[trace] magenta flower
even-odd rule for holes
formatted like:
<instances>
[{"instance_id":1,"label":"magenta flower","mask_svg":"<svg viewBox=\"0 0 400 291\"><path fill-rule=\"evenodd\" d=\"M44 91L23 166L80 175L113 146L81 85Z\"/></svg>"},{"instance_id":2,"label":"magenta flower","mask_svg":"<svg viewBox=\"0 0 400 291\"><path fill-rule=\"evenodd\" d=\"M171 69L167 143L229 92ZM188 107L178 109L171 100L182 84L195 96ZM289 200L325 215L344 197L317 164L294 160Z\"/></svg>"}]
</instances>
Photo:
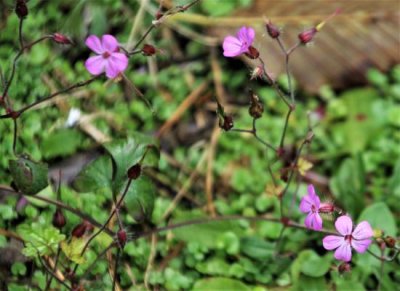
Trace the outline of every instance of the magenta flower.
<instances>
[{"instance_id":1,"label":"magenta flower","mask_svg":"<svg viewBox=\"0 0 400 291\"><path fill-rule=\"evenodd\" d=\"M334 255L336 259L341 260L347 262L351 261L352 255L351 247L353 248L359 253L364 253L368 248L372 241L373 231L370 225L367 221L363 221L358 224L353 231L353 222L349 216L344 215L338 218L335 223L335 226L340 235L332 235L326 236L323 240L323 245L325 249L330 250L336 249L335 253Z\"/></svg>"},{"instance_id":2,"label":"magenta flower","mask_svg":"<svg viewBox=\"0 0 400 291\"><path fill-rule=\"evenodd\" d=\"M235 57L240 55L244 53L248 53L250 48L252 45L254 40L255 34L255 32L253 28L249 27L242 27L237 33L236 37L232 36L228 36L224 38L223 44L223 48L224 50L223 55L226 57Z\"/></svg>"},{"instance_id":3,"label":"magenta flower","mask_svg":"<svg viewBox=\"0 0 400 291\"><path fill-rule=\"evenodd\" d=\"M90 35L86 40L86 45L93 51L98 55L96 56L92 56L85 62L85 66L89 73L93 75L99 75L105 71L107 78L113 79L126 69L128 65L128 60L127 56L123 53L119 53L119 45L117 40L111 35L102 35L101 42L98 37L94 35Z\"/></svg>"},{"instance_id":4,"label":"magenta flower","mask_svg":"<svg viewBox=\"0 0 400 291\"><path fill-rule=\"evenodd\" d=\"M308 185L308 195L304 196L301 200L300 206L300 210L304 213L308 213L307 218L306 216L305 223L306 227L312 229L317 230L321 230L322 228L322 219L319 213L320 205L321 207L320 198L316 195L314 187L312 184Z\"/></svg>"}]
</instances>

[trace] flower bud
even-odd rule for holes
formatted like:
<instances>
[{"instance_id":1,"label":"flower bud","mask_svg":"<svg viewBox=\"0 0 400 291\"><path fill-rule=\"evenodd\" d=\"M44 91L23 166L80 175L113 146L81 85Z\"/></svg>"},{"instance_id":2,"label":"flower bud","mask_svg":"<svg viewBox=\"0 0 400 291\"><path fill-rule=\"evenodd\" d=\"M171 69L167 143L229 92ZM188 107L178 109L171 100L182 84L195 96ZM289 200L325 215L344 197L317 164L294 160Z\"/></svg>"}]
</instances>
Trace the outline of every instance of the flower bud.
<instances>
[{"instance_id":1,"label":"flower bud","mask_svg":"<svg viewBox=\"0 0 400 291\"><path fill-rule=\"evenodd\" d=\"M324 213L333 213L335 210L335 206L331 203L321 203L319 208L319 212Z\"/></svg>"},{"instance_id":2,"label":"flower bud","mask_svg":"<svg viewBox=\"0 0 400 291\"><path fill-rule=\"evenodd\" d=\"M318 31L315 27L308 29L300 33L298 36L299 39L302 44L306 44L312 41L314 37Z\"/></svg>"},{"instance_id":3,"label":"flower bud","mask_svg":"<svg viewBox=\"0 0 400 291\"><path fill-rule=\"evenodd\" d=\"M145 44L142 49L142 54L145 56L151 56L155 54L156 52L156 50L154 46L147 44Z\"/></svg>"},{"instance_id":4,"label":"flower bud","mask_svg":"<svg viewBox=\"0 0 400 291\"><path fill-rule=\"evenodd\" d=\"M64 35L60 33L55 33L50 37L57 43L61 44L65 44L69 45L74 43L71 40L71 39Z\"/></svg>"},{"instance_id":5,"label":"flower bud","mask_svg":"<svg viewBox=\"0 0 400 291\"><path fill-rule=\"evenodd\" d=\"M258 96L251 91L250 93L250 97L251 101L250 100L249 114L255 119L257 119L261 117L263 113L264 108L262 103L260 101Z\"/></svg>"},{"instance_id":6,"label":"flower bud","mask_svg":"<svg viewBox=\"0 0 400 291\"><path fill-rule=\"evenodd\" d=\"M222 119L219 120L219 127L225 130L226 131L228 131L233 128L234 124L233 121L233 117L230 115L224 115Z\"/></svg>"},{"instance_id":7,"label":"flower bud","mask_svg":"<svg viewBox=\"0 0 400 291\"><path fill-rule=\"evenodd\" d=\"M396 239L390 236L387 236L383 239L385 243L388 248L394 248L396 244Z\"/></svg>"},{"instance_id":8,"label":"flower bud","mask_svg":"<svg viewBox=\"0 0 400 291\"><path fill-rule=\"evenodd\" d=\"M266 29L270 37L274 39L279 37L280 35L280 31L278 27L276 26L269 20L266 24Z\"/></svg>"},{"instance_id":9,"label":"flower bud","mask_svg":"<svg viewBox=\"0 0 400 291\"><path fill-rule=\"evenodd\" d=\"M125 245L127 240L127 235L126 231L121 229L117 232L117 236L118 242L121 248L124 248Z\"/></svg>"},{"instance_id":10,"label":"flower bud","mask_svg":"<svg viewBox=\"0 0 400 291\"><path fill-rule=\"evenodd\" d=\"M17 15L20 19L25 18L28 14L28 9L26 4L26 0L17 0L16 3L15 11Z\"/></svg>"},{"instance_id":11,"label":"flower bud","mask_svg":"<svg viewBox=\"0 0 400 291\"><path fill-rule=\"evenodd\" d=\"M60 229L65 226L66 222L66 219L64 215L63 214L62 210L57 208L53 216L53 218L52 222L55 227Z\"/></svg>"},{"instance_id":12,"label":"flower bud","mask_svg":"<svg viewBox=\"0 0 400 291\"><path fill-rule=\"evenodd\" d=\"M247 53L244 54L251 59L257 59L259 56L259 51L255 48L252 46L250 46Z\"/></svg>"},{"instance_id":13,"label":"flower bud","mask_svg":"<svg viewBox=\"0 0 400 291\"><path fill-rule=\"evenodd\" d=\"M86 223L84 222L79 224L72 230L71 234L73 237L80 238L85 234L87 227Z\"/></svg>"},{"instance_id":14,"label":"flower bud","mask_svg":"<svg viewBox=\"0 0 400 291\"><path fill-rule=\"evenodd\" d=\"M129 168L127 174L128 178L132 180L136 180L141 174L141 165L138 163Z\"/></svg>"},{"instance_id":15,"label":"flower bud","mask_svg":"<svg viewBox=\"0 0 400 291\"><path fill-rule=\"evenodd\" d=\"M250 79L253 80L259 78L261 78L263 74L264 71L261 65L257 66L256 66L252 72L251 75Z\"/></svg>"},{"instance_id":16,"label":"flower bud","mask_svg":"<svg viewBox=\"0 0 400 291\"><path fill-rule=\"evenodd\" d=\"M343 262L340 266L339 264L338 270L340 274L342 274L346 272L350 272L351 270L351 265L349 263L345 262Z\"/></svg>"}]
</instances>

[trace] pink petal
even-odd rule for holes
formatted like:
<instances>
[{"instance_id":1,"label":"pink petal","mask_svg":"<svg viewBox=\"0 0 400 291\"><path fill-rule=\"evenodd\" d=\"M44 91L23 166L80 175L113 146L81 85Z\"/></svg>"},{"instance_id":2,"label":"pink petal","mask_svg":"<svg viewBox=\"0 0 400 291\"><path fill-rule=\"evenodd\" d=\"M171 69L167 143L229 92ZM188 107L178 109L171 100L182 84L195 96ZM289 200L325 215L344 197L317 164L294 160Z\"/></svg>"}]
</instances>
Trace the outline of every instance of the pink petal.
<instances>
[{"instance_id":1,"label":"pink petal","mask_svg":"<svg viewBox=\"0 0 400 291\"><path fill-rule=\"evenodd\" d=\"M255 33L254 29L250 27L248 28L244 26L239 30L237 34L239 41L241 41L243 45L244 44L245 44L247 48L252 45L253 41L254 41Z\"/></svg>"},{"instance_id":2,"label":"pink petal","mask_svg":"<svg viewBox=\"0 0 400 291\"><path fill-rule=\"evenodd\" d=\"M108 51L109 52L113 52L117 51L117 50L119 46L118 42L114 36L110 35L103 35L102 38L102 43L104 50Z\"/></svg>"},{"instance_id":3,"label":"pink petal","mask_svg":"<svg viewBox=\"0 0 400 291\"><path fill-rule=\"evenodd\" d=\"M353 238L351 242L351 246L359 253L363 253L367 250L369 246L372 242L372 240L370 239L357 240Z\"/></svg>"},{"instance_id":4,"label":"pink petal","mask_svg":"<svg viewBox=\"0 0 400 291\"><path fill-rule=\"evenodd\" d=\"M347 262L351 261L352 254L351 251L351 245L347 242L345 242L339 246L335 252L335 254L334 255L337 260L341 260Z\"/></svg>"},{"instance_id":5,"label":"pink petal","mask_svg":"<svg viewBox=\"0 0 400 291\"><path fill-rule=\"evenodd\" d=\"M307 213L311 211L314 204L311 198L310 199L310 195L305 195L307 196L302 197L299 208L303 213Z\"/></svg>"},{"instance_id":6,"label":"pink petal","mask_svg":"<svg viewBox=\"0 0 400 291\"><path fill-rule=\"evenodd\" d=\"M104 51L104 50L99 38L98 37L94 35L90 35L86 40L85 42L86 46L87 46L93 51L98 54L102 54Z\"/></svg>"},{"instance_id":7,"label":"pink petal","mask_svg":"<svg viewBox=\"0 0 400 291\"><path fill-rule=\"evenodd\" d=\"M314 186L311 184L309 185L308 186L308 191L309 195L314 202L314 206L315 205L318 210L320 206L320 199L318 195L316 194Z\"/></svg>"},{"instance_id":8,"label":"pink petal","mask_svg":"<svg viewBox=\"0 0 400 291\"><path fill-rule=\"evenodd\" d=\"M85 65L86 69L88 70L90 74L95 75L99 75L104 72L107 61L101 56L93 56L86 60Z\"/></svg>"},{"instance_id":9,"label":"pink petal","mask_svg":"<svg viewBox=\"0 0 400 291\"><path fill-rule=\"evenodd\" d=\"M123 53L113 53L109 58L109 62L112 62L114 67L121 72L125 71L128 65L128 57Z\"/></svg>"},{"instance_id":10,"label":"pink petal","mask_svg":"<svg viewBox=\"0 0 400 291\"><path fill-rule=\"evenodd\" d=\"M370 238L373 236L373 231L370 225L367 221L362 221L356 226L352 234L353 238L360 240Z\"/></svg>"},{"instance_id":11,"label":"pink petal","mask_svg":"<svg viewBox=\"0 0 400 291\"><path fill-rule=\"evenodd\" d=\"M305 220L305 224L307 227L308 228L315 230L321 230L322 228L322 219L318 213L312 213L310 212L307 216Z\"/></svg>"},{"instance_id":12,"label":"pink petal","mask_svg":"<svg viewBox=\"0 0 400 291\"><path fill-rule=\"evenodd\" d=\"M241 48L242 43L236 38L232 36L226 36L223 42L224 56L227 57L234 57L239 55L242 53Z\"/></svg>"},{"instance_id":13,"label":"pink petal","mask_svg":"<svg viewBox=\"0 0 400 291\"><path fill-rule=\"evenodd\" d=\"M329 235L323 238L323 245L325 249L330 250L336 249L337 248L343 244L345 243L344 237L337 236L333 235Z\"/></svg>"},{"instance_id":14,"label":"pink petal","mask_svg":"<svg viewBox=\"0 0 400 291\"><path fill-rule=\"evenodd\" d=\"M338 218L335 223L335 226L338 232L343 235L348 235L352 234L352 231L353 223L350 217L346 215L343 215Z\"/></svg>"},{"instance_id":15,"label":"pink petal","mask_svg":"<svg viewBox=\"0 0 400 291\"><path fill-rule=\"evenodd\" d=\"M106 70L106 75L109 79L113 79L117 77L120 73L122 71L119 71L113 62L109 62L109 60L106 65L105 72Z\"/></svg>"}]
</instances>

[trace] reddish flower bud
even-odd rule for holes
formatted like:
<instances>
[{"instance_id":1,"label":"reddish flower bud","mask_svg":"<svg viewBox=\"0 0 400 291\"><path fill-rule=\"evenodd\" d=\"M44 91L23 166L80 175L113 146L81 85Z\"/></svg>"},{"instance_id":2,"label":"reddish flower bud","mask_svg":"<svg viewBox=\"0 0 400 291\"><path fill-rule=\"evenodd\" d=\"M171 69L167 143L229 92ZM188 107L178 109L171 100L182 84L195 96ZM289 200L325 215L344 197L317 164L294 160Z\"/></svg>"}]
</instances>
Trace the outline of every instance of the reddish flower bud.
<instances>
[{"instance_id":1,"label":"reddish flower bud","mask_svg":"<svg viewBox=\"0 0 400 291\"><path fill-rule=\"evenodd\" d=\"M298 36L299 39L302 44L306 44L312 41L314 37L318 31L315 27L308 29L300 33Z\"/></svg>"},{"instance_id":2,"label":"reddish flower bud","mask_svg":"<svg viewBox=\"0 0 400 291\"><path fill-rule=\"evenodd\" d=\"M141 166L139 163L134 165L128 169L127 175L129 179L134 180L138 178L141 174Z\"/></svg>"},{"instance_id":3,"label":"reddish flower bud","mask_svg":"<svg viewBox=\"0 0 400 291\"><path fill-rule=\"evenodd\" d=\"M64 35L59 33L55 33L51 36L52 38L56 43L63 44L67 44L69 45L74 43L71 40L71 39Z\"/></svg>"},{"instance_id":4,"label":"reddish flower bud","mask_svg":"<svg viewBox=\"0 0 400 291\"><path fill-rule=\"evenodd\" d=\"M319 212L322 213L333 213L335 210L335 206L331 203L321 203L319 208Z\"/></svg>"},{"instance_id":5,"label":"reddish flower bud","mask_svg":"<svg viewBox=\"0 0 400 291\"><path fill-rule=\"evenodd\" d=\"M345 262L343 262L340 266L339 264L338 270L340 274L342 274L346 272L350 272L351 270L351 265L349 263Z\"/></svg>"},{"instance_id":6,"label":"reddish flower bud","mask_svg":"<svg viewBox=\"0 0 400 291\"><path fill-rule=\"evenodd\" d=\"M145 56L151 56L155 54L156 52L156 50L154 46L147 44L145 44L142 49L142 54Z\"/></svg>"},{"instance_id":7,"label":"reddish flower bud","mask_svg":"<svg viewBox=\"0 0 400 291\"><path fill-rule=\"evenodd\" d=\"M71 234L73 237L80 238L85 234L87 227L86 223L84 222L79 224L72 230Z\"/></svg>"},{"instance_id":8,"label":"reddish flower bud","mask_svg":"<svg viewBox=\"0 0 400 291\"><path fill-rule=\"evenodd\" d=\"M277 156L280 157L284 155L285 151L286 150L282 147L279 147L276 151Z\"/></svg>"},{"instance_id":9,"label":"reddish flower bud","mask_svg":"<svg viewBox=\"0 0 400 291\"><path fill-rule=\"evenodd\" d=\"M225 115L222 120L221 118L219 121L219 127L225 130L226 131L228 131L233 128L234 124L233 121L233 117L230 115Z\"/></svg>"},{"instance_id":10,"label":"reddish flower bud","mask_svg":"<svg viewBox=\"0 0 400 291\"><path fill-rule=\"evenodd\" d=\"M384 241L387 247L390 248L394 248L396 244L396 239L390 236L388 236L384 238Z\"/></svg>"},{"instance_id":11,"label":"reddish flower bud","mask_svg":"<svg viewBox=\"0 0 400 291\"><path fill-rule=\"evenodd\" d=\"M280 31L278 27L271 23L273 22L269 21L266 24L266 29L270 37L275 39L276 37L277 39L280 35Z\"/></svg>"},{"instance_id":12,"label":"reddish flower bud","mask_svg":"<svg viewBox=\"0 0 400 291\"><path fill-rule=\"evenodd\" d=\"M250 46L247 53L244 54L251 59L257 59L259 56L259 51L255 48L252 46Z\"/></svg>"},{"instance_id":13,"label":"reddish flower bud","mask_svg":"<svg viewBox=\"0 0 400 291\"><path fill-rule=\"evenodd\" d=\"M65 226L66 222L66 219L64 215L63 214L62 210L57 208L53 216L53 218L52 222L55 227L60 229Z\"/></svg>"},{"instance_id":14,"label":"reddish flower bud","mask_svg":"<svg viewBox=\"0 0 400 291\"><path fill-rule=\"evenodd\" d=\"M28 9L26 4L26 0L17 0L16 3L15 11L17 15L20 19L25 18L28 14Z\"/></svg>"},{"instance_id":15,"label":"reddish flower bud","mask_svg":"<svg viewBox=\"0 0 400 291\"><path fill-rule=\"evenodd\" d=\"M121 229L117 232L117 236L118 242L121 248L124 248L125 245L127 240L127 235L126 231Z\"/></svg>"}]
</instances>

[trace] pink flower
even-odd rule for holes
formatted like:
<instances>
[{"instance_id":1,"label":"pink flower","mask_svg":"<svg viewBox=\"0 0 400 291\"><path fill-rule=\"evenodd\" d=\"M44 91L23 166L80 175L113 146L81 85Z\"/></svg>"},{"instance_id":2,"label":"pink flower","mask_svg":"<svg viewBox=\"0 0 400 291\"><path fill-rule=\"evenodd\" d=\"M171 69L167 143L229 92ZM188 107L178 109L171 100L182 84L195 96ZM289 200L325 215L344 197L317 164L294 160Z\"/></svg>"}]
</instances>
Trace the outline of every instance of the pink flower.
<instances>
[{"instance_id":1,"label":"pink flower","mask_svg":"<svg viewBox=\"0 0 400 291\"><path fill-rule=\"evenodd\" d=\"M242 27L237 33L237 37L231 36L226 36L223 42L223 47L224 51L223 53L225 57L235 57L240 55L244 53L248 53L249 49L252 45L254 40L255 34L255 32L253 28L249 27Z\"/></svg>"},{"instance_id":2,"label":"pink flower","mask_svg":"<svg viewBox=\"0 0 400 291\"><path fill-rule=\"evenodd\" d=\"M93 75L99 75L105 71L107 77L111 79L115 78L128 67L128 60L127 56L123 53L119 53L119 45L117 40L111 35L102 35L101 42L98 37L94 35L90 35L86 40L86 45L93 51L98 55L96 56L92 56L85 62L85 66L89 73Z\"/></svg>"},{"instance_id":3,"label":"pink flower","mask_svg":"<svg viewBox=\"0 0 400 291\"><path fill-rule=\"evenodd\" d=\"M368 248L372 241L373 231L370 225L367 221L363 221L358 224L353 231L353 222L349 216L344 215L338 218L335 223L335 226L340 235L332 235L326 236L323 240L323 245L325 249L330 250L336 249L335 253L334 255L336 259L341 260L347 262L351 261L352 253L351 248L353 248L359 253L364 253Z\"/></svg>"},{"instance_id":4,"label":"pink flower","mask_svg":"<svg viewBox=\"0 0 400 291\"><path fill-rule=\"evenodd\" d=\"M322 219L319 213L320 205L321 207L320 198L316 195L314 187L312 184L308 185L308 195L304 196L301 200L300 206L300 210L304 213L308 213L307 218L306 216L305 223L306 227L312 229L317 230L321 230L322 228Z\"/></svg>"}]
</instances>

